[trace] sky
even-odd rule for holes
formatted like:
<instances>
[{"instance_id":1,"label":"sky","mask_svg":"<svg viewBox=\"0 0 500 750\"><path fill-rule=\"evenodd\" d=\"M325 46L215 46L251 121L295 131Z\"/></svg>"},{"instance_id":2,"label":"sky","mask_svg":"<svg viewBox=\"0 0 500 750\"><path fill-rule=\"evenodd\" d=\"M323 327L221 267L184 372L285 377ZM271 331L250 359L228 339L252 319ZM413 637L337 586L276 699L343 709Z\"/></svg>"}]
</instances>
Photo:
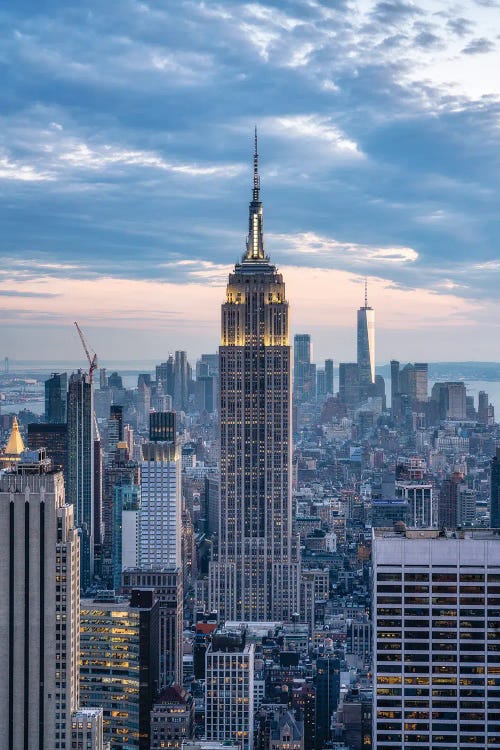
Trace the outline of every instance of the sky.
<instances>
[{"instance_id":1,"label":"sky","mask_svg":"<svg viewBox=\"0 0 500 750\"><path fill-rule=\"evenodd\" d=\"M253 127L258 126L266 250L284 275L291 309L292 332L311 332L316 360L351 361L355 356L355 311L362 303L365 276L377 323L377 361L499 360L500 216L500 7L495 0L336 0L242 1L18 0L0 8L2 86L0 98L0 358L52 360L76 359L82 352L72 321L78 320L101 361L163 359L169 351L186 348L192 357L217 349L226 276L244 251L251 186Z\"/></svg>"}]
</instances>

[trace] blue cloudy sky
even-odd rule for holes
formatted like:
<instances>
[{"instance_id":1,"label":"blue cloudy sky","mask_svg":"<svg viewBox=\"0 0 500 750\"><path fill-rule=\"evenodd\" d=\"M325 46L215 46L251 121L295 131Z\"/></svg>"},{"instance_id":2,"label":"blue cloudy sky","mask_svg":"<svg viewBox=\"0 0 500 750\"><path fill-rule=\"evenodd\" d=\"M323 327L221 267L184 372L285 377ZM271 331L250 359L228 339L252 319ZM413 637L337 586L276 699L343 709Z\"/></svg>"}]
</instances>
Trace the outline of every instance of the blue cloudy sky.
<instances>
[{"instance_id":1,"label":"blue cloudy sky","mask_svg":"<svg viewBox=\"0 0 500 750\"><path fill-rule=\"evenodd\" d=\"M317 356L349 361L355 354L354 323L366 274L377 317L377 357L381 364L390 358L499 360L500 94L500 8L495 0L379 0L280 0L260 2L173 0L16 1L0 10L2 83L0 94L0 355L18 359L79 357L80 349L71 321L78 318L103 361L161 357L171 349L186 348L194 355L217 347L220 310L228 269L243 252L250 194L252 129L258 123L267 249L285 275L294 331L311 331Z\"/></svg>"}]
</instances>

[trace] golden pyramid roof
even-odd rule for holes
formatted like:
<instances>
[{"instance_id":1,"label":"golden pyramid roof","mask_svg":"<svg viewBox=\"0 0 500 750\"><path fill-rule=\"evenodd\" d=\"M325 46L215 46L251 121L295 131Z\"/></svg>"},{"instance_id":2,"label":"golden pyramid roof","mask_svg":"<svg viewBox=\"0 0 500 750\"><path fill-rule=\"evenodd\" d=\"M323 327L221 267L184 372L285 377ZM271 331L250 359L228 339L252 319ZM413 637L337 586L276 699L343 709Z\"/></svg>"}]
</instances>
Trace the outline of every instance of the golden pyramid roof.
<instances>
[{"instance_id":1,"label":"golden pyramid roof","mask_svg":"<svg viewBox=\"0 0 500 750\"><path fill-rule=\"evenodd\" d=\"M6 447L5 445L4 454L11 456L19 456L23 452L25 448L23 440L19 430L19 426L18 424L17 417L14 417L13 421L12 430L8 441Z\"/></svg>"}]
</instances>

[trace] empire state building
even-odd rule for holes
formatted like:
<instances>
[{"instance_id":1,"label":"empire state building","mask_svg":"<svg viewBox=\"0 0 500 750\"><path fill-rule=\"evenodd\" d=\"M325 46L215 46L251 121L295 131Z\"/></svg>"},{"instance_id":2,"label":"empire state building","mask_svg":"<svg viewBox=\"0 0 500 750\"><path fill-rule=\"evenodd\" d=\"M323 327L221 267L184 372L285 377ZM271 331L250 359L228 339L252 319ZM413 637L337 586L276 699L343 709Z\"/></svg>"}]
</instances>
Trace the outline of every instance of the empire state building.
<instances>
[{"instance_id":1,"label":"empire state building","mask_svg":"<svg viewBox=\"0 0 500 750\"><path fill-rule=\"evenodd\" d=\"M263 217L258 166L257 139L255 134L253 193L249 208L249 228L245 254L229 276L225 302L222 306L221 345L219 349L220 398L220 450L221 472L218 557L211 563L209 579L209 605L219 612L221 620L286 620L299 610L299 540L292 533L291 472L291 349L289 341L289 310L283 278L264 251Z\"/></svg>"}]
</instances>

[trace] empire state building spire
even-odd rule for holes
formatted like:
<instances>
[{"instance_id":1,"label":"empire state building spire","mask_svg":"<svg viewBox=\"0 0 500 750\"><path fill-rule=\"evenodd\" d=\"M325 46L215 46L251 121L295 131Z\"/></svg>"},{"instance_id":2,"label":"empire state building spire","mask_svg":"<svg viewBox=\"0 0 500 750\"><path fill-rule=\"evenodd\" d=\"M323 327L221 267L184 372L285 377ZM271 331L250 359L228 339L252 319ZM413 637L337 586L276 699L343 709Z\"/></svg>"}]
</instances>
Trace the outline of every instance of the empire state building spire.
<instances>
[{"instance_id":1,"label":"empire state building spire","mask_svg":"<svg viewBox=\"0 0 500 750\"><path fill-rule=\"evenodd\" d=\"M293 528L291 481L291 350L289 338L289 309L283 277L264 254L263 239L262 206L260 201L257 142L255 133L253 193L250 205L250 223L246 254L230 273L221 312L221 343L219 350L220 479L218 549L209 566L208 602L210 611L217 610L221 620L257 621L290 621L294 613L300 611L300 541Z\"/></svg>"},{"instance_id":2,"label":"empire state building spire","mask_svg":"<svg viewBox=\"0 0 500 750\"><path fill-rule=\"evenodd\" d=\"M260 200L260 179L258 165L258 152L257 129L255 126L254 143L253 172L253 185L252 200L249 205L249 228L246 245L247 249L242 261L258 261L267 260L264 250L263 235L263 214L262 203Z\"/></svg>"}]
</instances>

